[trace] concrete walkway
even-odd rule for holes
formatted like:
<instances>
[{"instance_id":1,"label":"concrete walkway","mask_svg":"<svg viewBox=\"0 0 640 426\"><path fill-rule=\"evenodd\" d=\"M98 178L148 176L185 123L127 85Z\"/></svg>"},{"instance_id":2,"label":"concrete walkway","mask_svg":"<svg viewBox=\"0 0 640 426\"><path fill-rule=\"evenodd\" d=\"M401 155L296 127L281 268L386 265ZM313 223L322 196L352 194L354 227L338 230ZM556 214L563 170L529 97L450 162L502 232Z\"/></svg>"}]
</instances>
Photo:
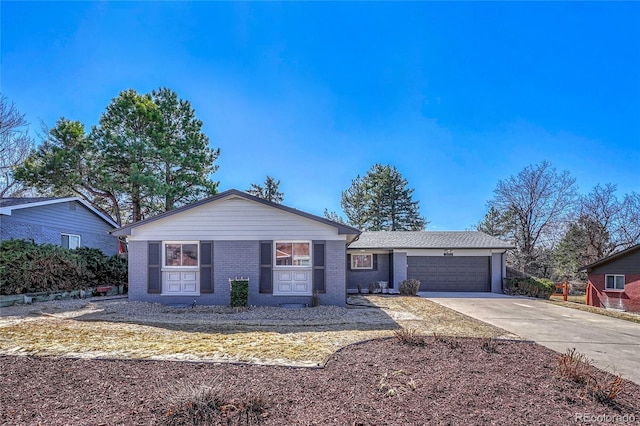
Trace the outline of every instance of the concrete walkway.
<instances>
[{"instance_id":1,"label":"concrete walkway","mask_svg":"<svg viewBox=\"0 0 640 426\"><path fill-rule=\"evenodd\" d=\"M439 304L501 328L561 353L565 353L567 349L574 348L592 360L595 366L640 384L640 324L632 322L555 305L542 300L489 293L456 293L422 292L419 295Z\"/></svg>"}]
</instances>

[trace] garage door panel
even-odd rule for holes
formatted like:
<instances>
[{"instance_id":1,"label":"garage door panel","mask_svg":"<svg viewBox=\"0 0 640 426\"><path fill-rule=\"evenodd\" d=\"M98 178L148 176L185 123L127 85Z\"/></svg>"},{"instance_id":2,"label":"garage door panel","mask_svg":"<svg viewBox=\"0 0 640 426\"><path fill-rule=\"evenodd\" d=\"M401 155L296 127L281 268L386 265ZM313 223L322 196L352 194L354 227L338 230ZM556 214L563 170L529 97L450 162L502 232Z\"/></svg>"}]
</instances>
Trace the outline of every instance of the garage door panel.
<instances>
[{"instance_id":1,"label":"garage door panel","mask_svg":"<svg viewBox=\"0 0 640 426\"><path fill-rule=\"evenodd\" d=\"M421 281L420 291L490 291L489 257L456 257L448 256L444 257L411 256L407 258L408 270L408 278L415 278Z\"/></svg>"}]
</instances>

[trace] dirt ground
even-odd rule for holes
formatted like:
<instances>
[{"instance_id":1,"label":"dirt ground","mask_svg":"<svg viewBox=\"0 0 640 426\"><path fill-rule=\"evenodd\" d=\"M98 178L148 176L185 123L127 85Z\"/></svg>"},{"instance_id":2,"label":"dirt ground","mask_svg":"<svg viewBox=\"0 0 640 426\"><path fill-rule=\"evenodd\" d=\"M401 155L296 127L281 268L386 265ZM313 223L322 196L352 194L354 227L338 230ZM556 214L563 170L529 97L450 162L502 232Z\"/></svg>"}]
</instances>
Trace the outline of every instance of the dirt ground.
<instances>
[{"instance_id":1,"label":"dirt ground","mask_svg":"<svg viewBox=\"0 0 640 426\"><path fill-rule=\"evenodd\" d=\"M0 425L186 425L190 424L283 425L546 425L593 424L640 424L640 386L628 382L619 396L611 401L593 390L595 386L578 384L559 375L556 367L558 354L532 343L520 341L493 341L471 338L429 338L425 346L410 346L391 338L351 345L333 355L324 368L300 368L276 366L159 361L109 360L22 356L0 356ZM593 376L605 387L614 379L609 375L594 371Z\"/></svg>"}]
</instances>

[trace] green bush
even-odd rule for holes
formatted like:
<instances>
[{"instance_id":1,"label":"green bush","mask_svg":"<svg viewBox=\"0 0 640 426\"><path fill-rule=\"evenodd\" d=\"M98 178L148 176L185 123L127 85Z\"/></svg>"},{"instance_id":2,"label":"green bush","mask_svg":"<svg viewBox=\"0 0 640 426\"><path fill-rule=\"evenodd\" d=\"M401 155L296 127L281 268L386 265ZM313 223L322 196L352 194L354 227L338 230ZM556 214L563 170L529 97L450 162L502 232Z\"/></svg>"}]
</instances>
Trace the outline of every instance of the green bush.
<instances>
[{"instance_id":1,"label":"green bush","mask_svg":"<svg viewBox=\"0 0 640 426\"><path fill-rule=\"evenodd\" d=\"M103 285L127 285L127 260L118 256L107 257L100 250L91 248L80 248L71 250L50 244L36 244L32 241L11 239L0 242L0 294L5 295L64 290L70 291Z\"/></svg>"},{"instance_id":2,"label":"green bush","mask_svg":"<svg viewBox=\"0 0 640 426\"><path fill-rule=\"evenodd\" d=\"M420 286L420 281L416 279L408 279L400 282L399 287L399 291L401 295L411 295L415 296L419 290Z\"/></svg>"},{"instance_id":3,"label":"green bush","mask_svg":"<svg viewBox=\"0 0 640 426\"><path fill-rule=\"evenodd\" d=\"M248 306L248 295L249 279L236 279L231 281L231 307L244 307Z\"/></svg>"},{"instance_id":4,"label":"green bush","mask_svg":"<svg viewBox=\"0 0 640 426\"><path fill-rule=\"evenodd\" d=\"M555 284L551 280L542 278L531 277L529 278L508 278L506 282L505 293L511 295L520 295L545 299L548 299L555 290Z\"/></svg>"}]
</instances>

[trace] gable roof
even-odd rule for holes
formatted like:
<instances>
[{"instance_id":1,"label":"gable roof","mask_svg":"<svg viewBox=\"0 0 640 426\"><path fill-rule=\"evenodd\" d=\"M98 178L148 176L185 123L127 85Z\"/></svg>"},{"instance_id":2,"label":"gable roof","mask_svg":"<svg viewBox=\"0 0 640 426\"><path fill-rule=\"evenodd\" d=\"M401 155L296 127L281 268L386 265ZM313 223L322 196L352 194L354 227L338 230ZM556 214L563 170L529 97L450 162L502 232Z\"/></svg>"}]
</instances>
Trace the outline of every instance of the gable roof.
<instances>
[{"instance_id":1,"label":"gable roof","mask_svg":"<svg viewBox=\"0 0 640 426\"><path fill-rule=\"evenodd\" d=\"M117 223L105 213L99 210L86 201L78 197L27 197L23 198L17 197L12 198L0 198L0 215L5 215L10 216L14 210L18 210L26 208L30 208L54 204L70 202L77 202L81 204L110 225L116 227Z\"/></svg>"},{"instance_id":2,"label":"gable roof","mask_svg":"<svg viewBox=\"0 0 640 426\"><path fill-rule=\"evenodd\" d=\"M350 244L348 248L367 249L480 249L511 249L515 247L511 244L491 236L479 231L365 231L360 235L359 239Z\"/></svg>"},{"instance_id":3,"label":"gable roof","mask_svg":"<svg viewBox=\"0 0 640 426\"><path fill-rule=\"evenodd\" d=\"M609 256L599 260L591 264L585 266L579 269L580 272L587 271L593 268L610 262L616 259L623 257L632 253L636 251L640 250L640 243L631 247L613 254Z\"/></svg>"},{"instance_id":4,"label":"gable roof","mask_svg":"<svg viewBox=\"0 0 640 426\"><path fill-rule=\"evenodd\" d=\"M179 208L158 215L138 222L115 229L110 232L113 235L122 236L129 235L134 228L162 219L178 214L203 205L232 197L239 197L249 201L255 202L312 220L318 222L335 227L339 234L356 235L361 234L358 229L318 216L260 198L235 189L231 189L210 197Z\"/></svg>"}]
</instances>

